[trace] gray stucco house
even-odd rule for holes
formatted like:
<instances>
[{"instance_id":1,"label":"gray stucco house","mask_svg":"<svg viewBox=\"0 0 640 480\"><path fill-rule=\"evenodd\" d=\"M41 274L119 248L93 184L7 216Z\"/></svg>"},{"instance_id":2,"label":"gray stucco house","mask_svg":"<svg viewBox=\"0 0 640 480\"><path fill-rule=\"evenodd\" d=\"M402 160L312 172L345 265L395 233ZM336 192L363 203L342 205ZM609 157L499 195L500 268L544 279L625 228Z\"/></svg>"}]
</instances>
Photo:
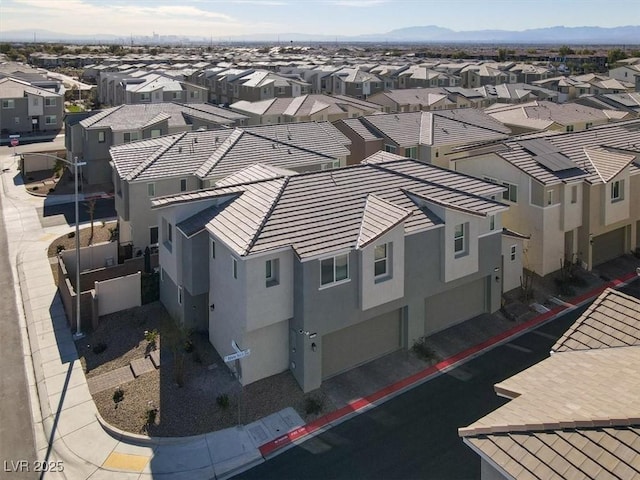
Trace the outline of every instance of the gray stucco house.
<instances>
[{"instance_id":1,"label":"gray stucco house","mask_svg":"<svg viewBox=\"0 0 640 480\"><path fill-rule=\"evenodd\" d=\"M158 244L159 226L156 213L151 211L151 201L153 197L188 192L212 186L218 181L258 162L265 163L276 170L287 169L289 173L337 168L346 165L350 142L330 122L309 122L300 124L228 128L203 131L185 132L114 146L110 151L115 193L115 206L118 216L120 246L130 246L132 254Z\"/></svg>"},{"instance_id":2,"label":"gray stucco house","mask_svg":"<svg viewBox=\"0 0 640 480\"><path fill-rule=\"evenodd\" d=\"M124 105L68 117L66 122L65 135L65 145L68 159L76 158L87 163L82 169L82 177L85 182L92 185L103 184L109 185L112 181L109 150L112 146L139 140L201 129L215 129L224 126L242 125L247 117L241 114L207 104L158 103L145 105Z\"/></svg>"},{"instance_id":3,"label":"gray stucco house","mask_svg":"<svg viewBox=\"0 0 640 480\"><path fill-rule=\"evenodd\" d=\"M410 348L417 339L487 312L494 312L500 307L501 289L497 276L502 260L502 214L508 207L497 200L504 187L465 175L380 151L364 164L333 170L291 175L276 174L263 171L241 172L210 189L152 199L160 227L161 300L178 323L190 328L208 327L209 339L221 356L233 353L232 341L252 353L241 361L243 385L290 369L305 393L318 388L324 379L399 349Z\"/></svg>"}]
</instances>

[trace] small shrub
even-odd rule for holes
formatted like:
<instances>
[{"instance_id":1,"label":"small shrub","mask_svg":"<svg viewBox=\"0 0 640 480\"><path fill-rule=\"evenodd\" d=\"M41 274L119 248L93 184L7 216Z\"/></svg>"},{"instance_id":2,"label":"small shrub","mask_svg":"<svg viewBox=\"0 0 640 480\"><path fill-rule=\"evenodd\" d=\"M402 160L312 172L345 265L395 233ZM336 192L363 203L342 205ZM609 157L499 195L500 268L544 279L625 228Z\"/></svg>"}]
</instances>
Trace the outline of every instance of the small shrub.
<instances>
[{"instance_id":1,"label":"small shrub","mask_svg":"<svg viewBox=\"0 0 640 480\"><path fill-rule=\"evenodd\" d=\"M193 343L190 339L186 339L184 343L184 350L186 353L190 353L194 351L194 347Z\"/></svg>"},{"instance_id":2,"label":"small shrub","mask_svg":"<svg viewBox=\"0 0 640 480\"><path fill-rule=\"evenodd\" d=\"M75 237L75 233L76 232L72 231L68 233L67 235L68 239L69 237L70 239Z\"/></svg>"},{"instance_id":3,"label":"small shrub","mask_svg":"<svg viewBox=\"0 0 640 480\"><path fill-rule=\"evenodd\" d=\"M414 342L413 346L411 347L411 351L419 358L425 361L429 362L437 360L437 356L431 347L427 344L427 337L423 336Z\"/></svg>"},{"instance_id":4,"label":"small shrub","mask_svg":"<svg viewBox=\"0 0 640 480\"><path fill-rule=\"evenodd\" d=\"M319 414L323 408L323 403L321 399L313 396L305 398L305 410L306 414L311 415Z\"/></svg>"},{"instance_id":5,"label":"small shrub","mask_svg":"<svg viewBox=\"0 0 640 480\"><path fill-rule=\"evenodd\" d=\"M58 254L65 250L65 246L61 244L58 244L56 247L56 253Z\"/></svg>"},{"instance_id":6,"label":"small shrub","mask_svg":"<svg viewBox=\"0 0 640 480\"><path fill-rule=\"evenodd\" d=\"M49 188L49 193L52 193L56 190L54 188Z\"/></svg>"},{"instance_id":7,"label":"small shrub","mask_svg":"<svg viewBox=\"0 0 640 480\"><path fill-rule=\"evenodd\" d=\"M221 394L216 397L216 401L217 405L223 409L229 408L230 402L229 398L227 394Z\"/></svg>"},{"instance_id":8,"label":"small shrub","mask_svg":"<svg viewBox=\"0 0 640 480\"><path fill-rule=\"evenodd\" d=\"M146 423L147 425L151 425L155 423L157 416L158 412L158 408L154 406L151 407L146 410Z\"/></svg>"},{"instance_id":9,"label":"small shrub","mask_svg":"<svg viewBox=\"0 0 640 480\"><path fill-rule=\"evenodd\" d=\"M115 405L115 408L118 408L118 404L124 399L124 391L119 387L114 391L113 396L113 401Z\"/></svg>"},{"instance_id":10,"label":"small shrub","mask_svg":"<svg viewBox=\"0 0 640 480\"><path fill-rule=\"evenodd\" d=\"M156 345L158 337L158 331L155 329L150 331L146 330L144 333L145 339L154 349Z\"/></svg>"},{"instance_id":11,"label":"small shrub","mask_svg":"<svg viewBox=\"0 0 640 480\"><path fill-rule=\"evenodd\" d=\"M36 191L39 190L39 186L34 186L33 188L32 186L32 191Z\"/></svg>"},{"instance_id":12,"label":"small shrub","mask_svg":"<svg viewBox=\"0 0 640 480\"><path fill-rule=\"evenodd\" d=\"M107 348L107 345L103 342L99 342L99 343L93 346L92 350L94 354L100 354L104 352Z\"/></svg>"}]
</instances>

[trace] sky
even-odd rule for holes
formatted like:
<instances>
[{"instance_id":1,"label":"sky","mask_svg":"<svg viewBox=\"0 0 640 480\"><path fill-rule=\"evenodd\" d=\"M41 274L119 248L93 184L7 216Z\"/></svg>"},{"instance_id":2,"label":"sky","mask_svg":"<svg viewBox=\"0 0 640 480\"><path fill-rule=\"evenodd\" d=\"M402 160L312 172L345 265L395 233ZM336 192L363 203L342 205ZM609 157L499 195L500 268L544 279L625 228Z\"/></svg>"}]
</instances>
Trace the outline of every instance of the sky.
<instances>
[{"instance_id":1,"label":"sky","mask_svg":"<svg viewBox=\"0 0 640 480\"><path fill-rule=\"evenodd\" d=\"M626 25L640 25L640 0L0 0L0 33L15 30L32 30L41 29L72 34L112 34L125 37L132 35L174 35L209 38L262 33L280 34L293 33L308 33L340 36L387 32L394 29L413 26L436 25L458 31L491 29L518 30L555 26L593 26L610 27Z\"/></svg>"}]
</instances>

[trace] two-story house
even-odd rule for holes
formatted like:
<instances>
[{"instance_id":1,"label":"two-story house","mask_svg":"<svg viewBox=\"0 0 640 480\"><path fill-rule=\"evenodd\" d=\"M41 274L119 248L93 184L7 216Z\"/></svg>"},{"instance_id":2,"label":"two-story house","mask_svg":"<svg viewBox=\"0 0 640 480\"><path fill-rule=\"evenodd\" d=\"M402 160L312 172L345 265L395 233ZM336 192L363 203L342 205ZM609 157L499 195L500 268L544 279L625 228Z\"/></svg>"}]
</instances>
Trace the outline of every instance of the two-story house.
<instances>
[{"instance_id":1,"label":"two-story house","mask_svg":"<svg viewBox=\"0 0 640 480\"><path fill-rule=\"evenodd\" d=\"M512 206L504 216L504 226L530 236L526 267L542 276L558 270L565 261L577 262L589 270L606 261L629 252L640 245L640 172L638 159L640 140L640 122L633 121L598 127L580 132L557 134L542 134L509 141L500 144L468 151L469 157L458 157L453 160L455 170L493 181L507 187L502 199Z\"/></svg>"},{"instance_id":2,"label":"two-story house","mask_svg":"<svg viewBox=\"0 0 640 480\"><path fill-rule=\"evenodd\" d=\"M0 78L0 128L3 137L13 134L23 134L35 132L48 132L55 133L62 129L64 118L64 96L50 89L34 85L26 81L10 77Z\"/></svg>"},{"instance_id":3,"label":"two-story house","mask_svg":"<svg viewBox=\"0 0 640 480\"><path fill-rule=\"evenodd\" d=\"M245 385L289 369L305 392L318 388L323 380L388 353L411 346L419 338L500 307L501 290L499 276L502 259L502 214L508 206L491 198L502 195L503 186L380 151L382 160L340 169L293 175L276 175L240 184L225 182L217 188L153 199L160 229L161 300L176 320L184 327L208 325L209 339L221 356L233 353L232 342L252 353L241 360L242 380Z\"/></svg>"},{"instance_id":4,"label":"two-story house","mask_svg":"<svg viewBox=\"0 0 640 480\"><path fill-rule=\"evenodd\" d=\"M146 105L122 105L102 110L98 110L82 115L81 121L76 121L76 117L70 117L65 130L65 144L68 159L76 158L87 163L82 169L83 180L89 184L111 184L112 174L109 164L109 149L113 146L138 140L200 129L216 129L225 126L242 125L246 119L244 115L208 104L153 103Z\"/></svg>"},{"instance_id":5,"label":"two-story house","mask_svg":"<svg viewBox=\"0 0 640 480\"><path fill-rule=\"evenodd\" d=\"M111 163L115 188L115 207L118 217L120 246L130 249L131 255L158 244L159 227L155 213L151 212L152 197L188 192L212 186L218 181L257 162L267 164L272 168L293 171L307 171L331 169L346 165L346 158L349 153L349 140L328 122L311 122L277 126L265 126L185 132L115 146L110 149Z\"/></svg>"},{"instance_id":6,"label":"two-story house","mask_svg":"<svg viewBox=\"0 0 640 480\"><path fill-rule=\"evenodd\" d=\"M458 108L457 104L449 98L448 92L438 88L412 88L408 89L396 89L383 91L370 96L368 100L369 102L380 105L385 113L391 113L440 110L453 109Z\"/></svg>"},{"instance_id":7,"label":"two-story house","mask_svg":"<svg viewBox=\"0 0 640 480\"><path fill-rule=\"evenodd\" d=\"M348 164L357 164L374 151L381 150L449 168L450 154L455 147L471 144L506 139L510 133L510 129L483 112L473 109L457 109L453 110L370 115L355 119L341 120L335 123L336 127L352 141L352 150L348 160Z\"/></svg>"},{"instance_id":8,"label":"two-story house","mask_svg":"<svg viewBox=\"0 0 640 480\"><path fill-rule=\"evenodd\" d=\"M243 100L230 105L230 109L248 117L248 124L251 125L304 122L315 121L327 121L332 122L342 119L358 117L371 114L380 111L380 106L367 101L346 96L321 94L314 94L295 97L280 98L251 102Z\"/></svg>"}]
</instances>

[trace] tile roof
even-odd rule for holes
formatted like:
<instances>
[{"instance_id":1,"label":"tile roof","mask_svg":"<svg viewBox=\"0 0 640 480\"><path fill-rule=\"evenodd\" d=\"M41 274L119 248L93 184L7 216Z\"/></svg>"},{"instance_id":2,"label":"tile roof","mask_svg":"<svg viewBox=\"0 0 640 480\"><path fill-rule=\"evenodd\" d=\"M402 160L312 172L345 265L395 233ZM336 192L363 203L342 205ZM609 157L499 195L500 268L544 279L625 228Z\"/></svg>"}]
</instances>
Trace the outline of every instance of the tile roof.
<instances>
[{"instance_id":1,"label":"tile roof","mask_svg":"<svg viewBox=\"0 0 640 480\"><path fill-rule=\"evenodd\" d=\"M247 183L262 180L272 179L287 176L294 175L298 172L282 168L279 168L264 164L259 163L250 166L228 176L216 182L216 187L230 186L242 183Z\"/></svg>"},{"instance_id":2,"label":"tile roof","mask_svg":"<svg viewBox=\"0 0 640 480\"><path fill-rule=\"evenodd\" d=\"M503 139L507 138L510 130L487 115L472 109L462 109L433 112L416 112L370 115L358 118L367 127L384 135L401 147L410 147L420 145L458 145Z\"/></svg>"},{"instance_id":3,"label":"tile roof","mask_svg":"<svg viewBox=\"0 0 640 480\"><path fill-rule=\"evenodd\" d=\"M491 107L485 111L501 122L507 124L526 126L537 129L547 127L554 123L565 126L581 122L598 121L604 121L609 120L602 110L574 103L568 104L558 104L547 101L534 101L529 103L516 105Z\"/></svg>"},{"instance_id":4,"label":"tile roof","mask_svg":"<svg viewBox=\"0 0 640 480\"><path fill-rule=\"evenodd\" d=\"M617 478L640 478L640 345L640 300L608 288L604 291L555 345L551 357L496 385L496 393L511 399L508 403L469 426L459 429L459 434L474 450L493 464L505 475L514 478Z\"/></svg>"},{"instance_id":5,"label":"tile roof","mask_svg":"<svg viewBox=\"0 0 640 480\"><path fill-rule=\"evenodd\" d=\"M277 168L304 170L345 156L350 152L345 145L351 142L332 125L325 122L316 123L310 122L285 126L263 126L189 132L171 135L114 146L110 150L112 161L119 176L128 181L145 181L189 175L194 175L202 179L226 177L254 164L258 161Z\"/></svg>"},{"instance_id":6,"label":"tile roof","mask_svg":"<svg viewBox=\"0 0 640 480\"><path fill-rule=\"evenodd\" d=\"M206 104L182 104L171 102L169 103L134 104L122 105L102 110L79 123L85 128L110 128L115 131L138 129L148 126L155 122L168 118L169 127L187 127L191 122L189 117L201 119L222 125L231 125L247 117L236 112Z\"/></svg>"},{"instance_id":7,"label":"tile roof","mask_svg":"<svg viewBox=\"0 0 640 480\"><path fill-rule=\"evenodd\" d=\"M598 298L565 333L552 348L552 352L557 352L626 346L640 346L640 300L615 290L608 288Z\"/></svg>"},{"instance_id":8,"label":"tile roof","mask_svg":"<svg viewBox=\"0 0 640 480\"><path fill-rule=\"evenodd\" d=\"M361 110L363 110L367 113L372 113L380 110L380 106L376 104L361 100L344 96L320 94L311 94L295 97L287 97L277 98L255 102L239 101L229 107L237 111L262 115L280 115L288 117L304 117L312 115L322 111L329 115L333 115L345 113L348 106Z\"/></svg>"},{"instance_id":9,"label":"tile roof","mask_svg":"<svg viewBox=\"0 0 640 480\"><path fill-rule=\"evenodd\" d=\"M292 247L300 258L309 258L345 249L352 249L387 230L389 226L411 214L405 221L405 230L408 234L443 224L442 220L416 199L427 198L483 216L505 210L507 206L488 198L504 189L500 186L455 172L396 156L393 160L385 163L367 164L326 171L295 175L221 188L157 198L153 200L154 208L196 200L204 200L227 193L244 192L209 223L207 228L224 241L239 255L268 251L279 248Z\"/></svg>"}]
</instances>

